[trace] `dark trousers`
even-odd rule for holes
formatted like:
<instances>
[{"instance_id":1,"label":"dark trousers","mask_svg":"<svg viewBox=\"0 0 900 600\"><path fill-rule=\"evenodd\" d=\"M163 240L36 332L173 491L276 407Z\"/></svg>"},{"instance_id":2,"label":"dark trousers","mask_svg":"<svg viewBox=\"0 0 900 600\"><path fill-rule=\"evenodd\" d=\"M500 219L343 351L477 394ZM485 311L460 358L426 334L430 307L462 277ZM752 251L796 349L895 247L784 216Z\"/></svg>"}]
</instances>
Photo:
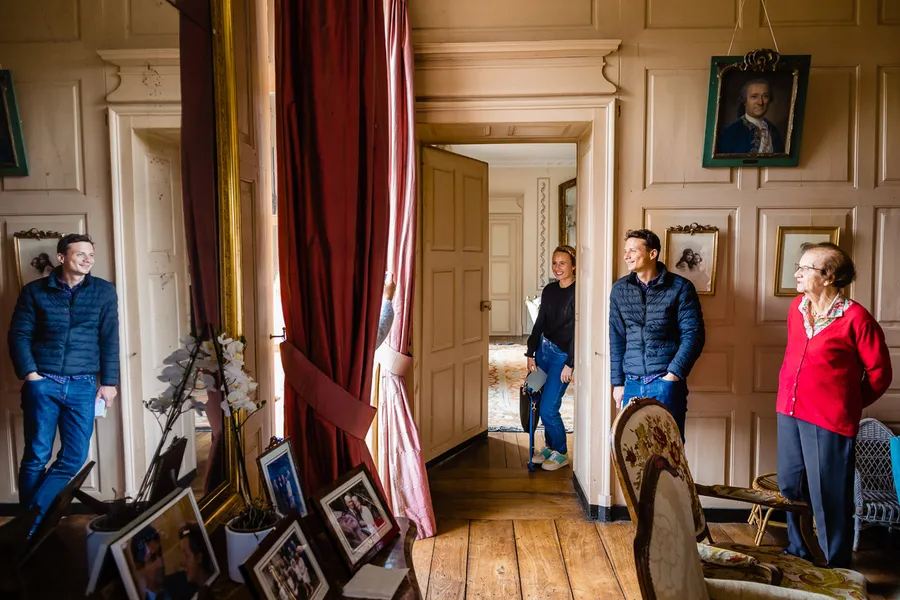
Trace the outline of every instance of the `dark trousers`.
<instances>
[{"instance_id":1,"label":"dark trousers","mask_svg":"<svg viewBox=\"0 0 900 600\"><path fill-rule=\"evenodd\" d=\"M19 500L22 507L39 506L41 518L55 497L78 472L84 464L87 458L94 425L94 401L98 390L94 380L70 380L63 385L47 378L35 381L25 381L21 394L21 406L23 413L25 445L19 473ZM53 463L48 467L56 437L59 430L60 448Z\"/></svg>"},{"instance_id":2,"label":"dark trousers","mask_svg":"<svg viewBox=\"0 0 900 600\"><path fill-rule=\"evenodd\" d=\"M809 503L813 510L819 543L830 567L849 568L851 561L854 530L853 525L853 488L855 464L855 439L832 432L811 423L778 413L778 481L781 492L787 499ZM802 540L797 513L787 512L787 520L789 543L788 552L810 560L810 554Z\"/></svg>"}]
</instances>

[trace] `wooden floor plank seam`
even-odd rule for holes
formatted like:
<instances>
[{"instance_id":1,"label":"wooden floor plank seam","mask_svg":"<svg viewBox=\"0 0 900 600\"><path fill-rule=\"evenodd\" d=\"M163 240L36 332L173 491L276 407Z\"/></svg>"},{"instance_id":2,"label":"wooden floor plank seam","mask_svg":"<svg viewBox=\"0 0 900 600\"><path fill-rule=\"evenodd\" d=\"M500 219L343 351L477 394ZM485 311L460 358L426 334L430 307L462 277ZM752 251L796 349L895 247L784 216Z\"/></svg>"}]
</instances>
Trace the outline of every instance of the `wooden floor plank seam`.
<instances>
[{"instance_id":1,"label":"wooden floor plank seam","mask_svg":"<svg viewBox=\"0 0 900 600\"><path fill-rule=\"evenodd\" d=\"M623 579L616 567L616 563L611 559L610 549L607 545L603 537L595 527L597 534L600 539L601 546L602 546L609 562L611 569L614 574L620 592L623 598L629 600L625 589L622 584Z\"/></svg>"},{"instance_id":2,"label":"wooden floor plank seam","mask_svg":"<svg viewBox=\"0 0 900 600\"><path fill-rule=\"evenodd\" d=\"M555 536L556 544L563 567L569 591L569 597L574 600L574 594L572 590L572 585L568 570L568 566L566 563L565 556L562 549L562 545L559 538L559 531L557 525L556 520L553 520L553 529Z\"/></svg>"}]
</instances>

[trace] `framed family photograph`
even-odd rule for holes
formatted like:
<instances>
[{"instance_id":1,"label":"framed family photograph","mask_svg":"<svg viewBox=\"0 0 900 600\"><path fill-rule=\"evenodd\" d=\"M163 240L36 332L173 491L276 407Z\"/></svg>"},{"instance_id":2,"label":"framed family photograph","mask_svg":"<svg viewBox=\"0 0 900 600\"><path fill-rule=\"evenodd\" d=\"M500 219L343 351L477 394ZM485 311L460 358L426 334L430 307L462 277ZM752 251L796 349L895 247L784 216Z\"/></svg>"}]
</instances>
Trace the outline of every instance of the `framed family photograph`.
<instances>
[{"instance_id":1,"label":"framed family photograph","mask_svg":"<svg viewBox=\"0 0 900 600\"><path fill-rule=\"evenodd\" d=\"M54 231L46 231L33 228L26 231L18 231L13 234L14 246L14 252L20 289L32 281L48 276L58 264L57 258L57 244L64 234Z\"/></svg>"},{"instance_id":2,"label":"framed family photograph","mask_svg":"<svg viewBox=\"0 0 900 600\"><path fill-rule=\"evenodd\" d=\"M289 437L281 441L275 441L257 459L260 473L262 474L265 489L270 502L280 516L285 516L290 510L297 510L301 516L306 516L308 512L302 483L299 476L293 451Z\"/></svg>"},{"instance_id":3,"label":"framed family photograph","mask_svg":"<svg viewBox=\"0 0 900 600\"><path fill-rule=\"evenodd\" d=\"M298 512L294 510L279 522L274 531L265 537L255 551L240 568L258 600L281 600L285 598L308 600L320 600L326 597L330 587L321 567L321 560L311 541L311 536L303 525Z\"/></svg>"},{"instance_id":4,"label":"framed family photograph","mask_svg":"<svg viewBox=\"0 0 900 600\"><path fill-rule=\"evenodd\" d=\"M821 243L828 242L838 245L840 237L840 227L807 227L779 226L777 230L775 264L775 283L774 296L794 296L798 294L796 286L797 282L795 276L802 253L801 248L804 243Z\"/></svg>"},{"instance_id":5,"label":"framed family photograph","mask_svg":"<svg viewBox=\"0 0 900 600\"><path fill-rule=\"evenodd\" d=\"M399 533L399 528L384 499L367 466L363 464L353 469L330 486L318 492L314 498L317 510L321 513L327 529L334 540L335 544L351 572L354 573L369 560L391 539Z\"/></svg>"},{"instance_id":6,"label":"framed family photograph","mask_svg":"<svg viewBox=\"0 0 900 600\"><path fill-rule=\"evenodd\" d=\"M715 295L719 228L707 225L702 226L696 223L685 226L668 227L665 232L664 253L666 267L672 272L688 279L693 283L699 295Z\"/></svg>"},{"instance_id":7,"label":"framed family photograph","mask_svg":"<svg viewBox=\"0 0 900 600\"><path fill-rule=\"evenodd\" d=\"M706 128L702 163L702 167L763 166L798 166L800 147L811 59L810 55L781 55L774 50L759 49L742 56L712 56L709 79Z\"/></svg>"},{"instance_id":8,"label":"framed family photograph","mask_svg":"<svg viewBox=\"0 0 900 600\"><path fill-rule=\"evenodd\" d=\"M172 600L189 600L197 597L202 586L211 584L219 574L219 568L191 488L186 488L175 492L142 515L140 519L127 526L122 535L110 543L110 549L129 600L143 600L147 598L166 598Z\"/></svg>"},{"instance_id":9,"label":"framed family photograph","mask_svg":"<svg viewBox=\"0 0 900 600\"><path fill-rule=\"evenodd\" d=\"M10 70L0 70L0 177L19 176L28 176L28 166L23 134L22 123L19 115L12 75Z\"/></svg>"}]
</instances>

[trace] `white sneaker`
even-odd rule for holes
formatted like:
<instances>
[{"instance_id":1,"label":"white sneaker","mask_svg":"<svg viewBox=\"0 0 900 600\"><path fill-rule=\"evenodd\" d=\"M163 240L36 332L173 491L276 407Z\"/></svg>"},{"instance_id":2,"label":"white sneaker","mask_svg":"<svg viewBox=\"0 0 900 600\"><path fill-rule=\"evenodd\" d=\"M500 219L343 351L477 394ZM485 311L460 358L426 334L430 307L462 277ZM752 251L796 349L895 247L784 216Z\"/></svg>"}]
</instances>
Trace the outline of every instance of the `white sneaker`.
<instances>
[{"instance_id":1,"label":"white sneaker","mask_svg":"<svg viewBox=\"0 0 900 600\"><path fill-rule=\"evenodd\" d=\"M532 463L537 464L541 464L545 462L552 454L551 450L545 446L539 451L535 452L532 458Z\"/></svg>"},{"instance_id":2,"label":"white sneaker","mask_svg":"<svg viewBox=\"0 0 900 600\"><path fill-rule=\"evenodd\" d=\"M552 451L549 457L543 462L542 469L552 471L559 469L568 465L570 460L567 456L556 451Z\"/></svg>"}]
</instances>

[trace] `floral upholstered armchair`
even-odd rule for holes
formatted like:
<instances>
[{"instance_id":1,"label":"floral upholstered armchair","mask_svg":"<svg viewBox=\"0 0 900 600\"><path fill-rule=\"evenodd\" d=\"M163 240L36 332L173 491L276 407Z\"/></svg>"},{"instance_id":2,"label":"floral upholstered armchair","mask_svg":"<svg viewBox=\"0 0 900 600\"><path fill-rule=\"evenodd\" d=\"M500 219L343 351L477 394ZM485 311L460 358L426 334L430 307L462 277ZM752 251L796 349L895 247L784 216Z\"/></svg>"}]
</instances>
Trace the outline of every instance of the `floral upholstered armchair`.
<instances>
[{"instance_id":1,"label":"floral upholstered armchair","mask_svg":"<svg viewBox=\"0 0 900 600\"><path fill-rule=\"evenodd\" d=\"M778 599L810 600L823 597L818 593L746 581L733 581L705 578L699 555L695 551L694 524L690 486L665 458L654 454L648 460L642 472L643 485L637 509L639 516L634 543L635 567L643 600L696 599L700 600L739 599L747 600Z\"/></svg>"},{"instance_id":2,"label":"floral upholstered armchair","mask_svg":"<svg viewBox=\"0 0 900 600\"><path fill-rule=\"evenodd\" d=\"M652 455L662 456L686 484L690 493L691 512L693 517L695 542L712 541L700 501L700 495L742 501L799 513L807 546L816 554L816 564L824 564L824 556L812 529L812 515L809 505L789 501L778 493L721 485L706 486L695 484L685 457L683 444L675 421L662 404L653 399L633 399L620 413L613 424L610 440L613 461L632 521L639 526L640 518L637 508L643 485L644 467ZM808 561L782 553L777 549L728 543L698 543L697 547L702 559L704 576L711 579L745 580L822 593L832 597L858 600L866 597L864 576L850 570L822 568Z\"/></svg>"}]
</instances>

